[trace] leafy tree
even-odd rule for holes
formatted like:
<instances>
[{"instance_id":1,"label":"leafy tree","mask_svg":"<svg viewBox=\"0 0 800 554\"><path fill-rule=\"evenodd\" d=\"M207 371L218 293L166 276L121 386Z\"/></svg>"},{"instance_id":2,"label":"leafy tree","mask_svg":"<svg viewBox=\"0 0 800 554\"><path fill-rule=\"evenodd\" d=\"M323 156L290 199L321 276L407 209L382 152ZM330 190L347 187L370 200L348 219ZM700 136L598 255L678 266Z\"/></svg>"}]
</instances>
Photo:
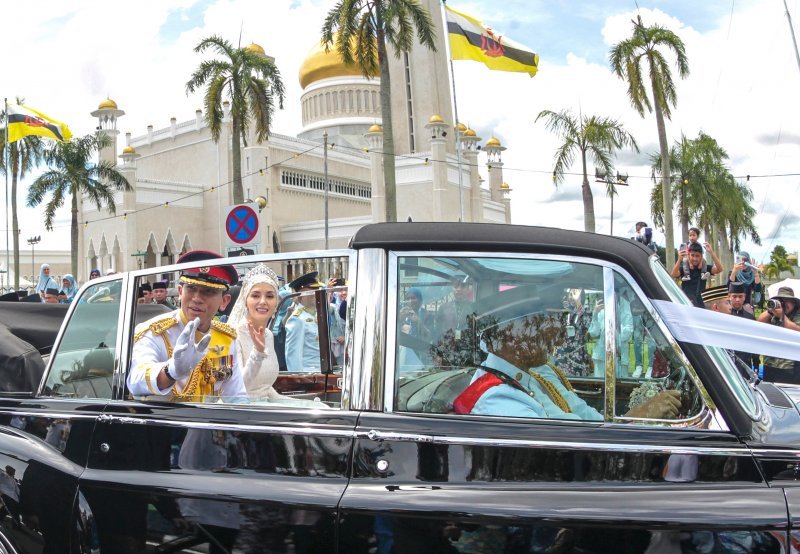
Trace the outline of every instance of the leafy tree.
<instances>
[{"instance_id":1,"label":"leafy tree","mask_svg":"<svg viewBox=\"0 0 800 554\"><path fill-rule=\"evenodd\" d=\"M33 169L41 163L44 147L42 139L37 136L30 135L12 143L8 144L6 140L6 129L2 128L0 132L0 172L6 174L6 147L8 147L8 161L11 179L11 197L10 201L12 214L11 229L13 240L13 246L14 288L19 289L20 266L19 253L19 234L17 200L17 193L18 181L23 178ZM17 104L23 104L24 100L17 97ZM5 119L5 111L0 119Z\"/></svg>"},{"instance_id":2,"label":"leafy tree","mask_svg":"<svg viewBox=\"0 0 800 554\"><path fill-rule=\"evenodd\" d=\"M329 12L322 26L322 42L328 52L333 46L346 64L357 64L368 79L380 75L380 97L383 134L383 161L386 196L386 221L396 221L396 183L389 68L387 47L391 45L397 57L413 48L415 36L419 42L431 50L436 51L434 26L429 11L416 0L339 0Z\"/></svg>"},{"instance_id":3,"label":"leafy tree","mask_svg":"<svg viewBox=\"0 0 800 554\"><path fill-rule=\"evenodd\" d=\"M71 270L73 275L78 275L78 197L83 194L100 210L105 206L113 214L117 212L113 194L117 191L131 191L132 187L124 176L116 170L114 165L106 161L92 162L95 153L111 144L111 139L103 132L73 139L67 142L58 142L44 151L43 159L49 169L34 180L29 189L27 197L27 205L32 208L42 204L49 194L50 198L45 205L45 229L52 231L56 211L65 204L65 199L69 198L71 203Z\"/></svg>"},{"instance_id":4,"label":"leafy tree","mask_svg":"<svg viewBox=\"0 0 800 554\"><path fill-rule=\"evenodd\" d=\"M785 248L780 245L776 245L770 255L770 261L765 269L765 273L768 278L778 278L783 271L792 271L792 266L788 260L788 255Z\"/></svg>"},{"instance_id":5,"label":"leafy tree","mask_svg":"<svg viewBox=\"0 0 800 554\"><path fill-rule=\"evenodd\" d=\"M202 40L193 50L200 54L211 48L223 59L203 60L186 84L187 95L205 86L204 103L205 118L215 142L219 142L224 114L223 105L224 98L229 99L232 130L233 201L238 205L244 201L241 168L241 144L247 145L247 137L252 118L256 140L260 143L267 140L274 111L274 97L277 96L279 108L283 108L284 88L279 72L272 59L253 49L233 47L230 42L218 36L212 36Z\"/></svg>"},{"instance_id":6,"label":"leafy tree","mask_svg":"<svg viewBox=\"0 0 800 554\"><path fill-rule=\"evenodd\" d=\"M614 119L595 116L588 117L581 114L577 119L568 109L557 112L542 110L535 120L545 119L545 126L563 141L556 151L554 158L554 182L556 186L563 182L565 173L573 164L576 156L580 156L583 179L582 188L585 232L595 232L595 218L593 202L593 195L588 177L587 158L590 158L594 165L604 170L609 177L614 173L613 159L616 150L628 146L638 152L638 146L633 136L625 130L621 123ZM616 193L614 183L609 179L606 183L608 196Z\"/></svg>"},{"instance_id":7,"label":"leafy tree","mask_svg":"<svg viewBox=\"0 0 800 554\"><path fill-rule=\"evenodd\" d=\"M665 245L667 256L667 268L674 264L674 243L669 151L664 118L671 119L671 106L675 106L677 101L676 91L667 59L660 49L667 49L675 55L677 68L681 79L689 75L689 67L684 44L678 35L659 25L645 27L640 16L637 16L631 37L613 46L608 57L612 68L619 78L627 81L629 99L640 116L644 117L645 109L649 112L655 111L659 141L662 166L662 188L664 213ZM652 101L648 96L646 80L643 74L643 64L649 75L649 84Z\"/></svg>"}]
</instances>

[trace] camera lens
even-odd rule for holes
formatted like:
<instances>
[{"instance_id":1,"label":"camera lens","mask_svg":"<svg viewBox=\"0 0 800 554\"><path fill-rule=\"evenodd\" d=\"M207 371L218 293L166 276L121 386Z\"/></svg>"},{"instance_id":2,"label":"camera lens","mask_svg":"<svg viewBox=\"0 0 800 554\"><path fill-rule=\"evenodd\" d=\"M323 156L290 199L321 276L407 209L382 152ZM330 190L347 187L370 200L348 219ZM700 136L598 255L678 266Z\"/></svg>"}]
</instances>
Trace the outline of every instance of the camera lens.
<instances>
[{"instance_id":1,"label":"camera lens","mask_svg":"<svg viewBox=\"0 0 800 554\"><path fill-rule=\"evenodd\" d=\"M778 300L770 299L767 303L767 309L771 311L772 310L773 310L780 305L779 301Z\"/></svg>"}]
</instances>

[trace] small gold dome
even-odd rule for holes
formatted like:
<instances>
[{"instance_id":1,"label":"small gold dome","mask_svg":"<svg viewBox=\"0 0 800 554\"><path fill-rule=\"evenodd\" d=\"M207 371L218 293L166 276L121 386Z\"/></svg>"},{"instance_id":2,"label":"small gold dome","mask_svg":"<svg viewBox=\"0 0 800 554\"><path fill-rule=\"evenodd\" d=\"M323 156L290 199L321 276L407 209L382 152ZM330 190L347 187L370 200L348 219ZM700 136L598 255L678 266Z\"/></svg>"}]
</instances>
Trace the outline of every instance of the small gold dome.
<instances>
[{"instance_id":1,"label":"small gold dome","mask_svg":"<svg viewBox=\"0 0 800 554\"><path fill-rule=\"evenodd\" d=\"M468 129L466 125L460 122L456 125L456 128L458 131L463 133L467 131L467 129Z\"/></svg>"},{"instance_id":2,"label":"small gold dome","mask_svg":"<svg viewBox=\"0 0 800 554\"><path fill-rule=\"evenodd\" d=\"M433 114L429 119L429 123L443 123L444 121L440 115L436 114Z\"/></svg>"},{"instance_id":3,"label":"small gold dome","mask_svg":"<svg viewBox=\"0 0 800 554\"><path fill-rule=\"evenodd\" d=\"M468 128L462 133L467 137L474 137L476 136L476 132L473 130Z\"/></svg>"},{"instance_id":4,"label":"small gold dome","mask_svg":"<svg viewBox=\"0 0 800 554\"><path fill-rule=\"evenodd\" d=\"M510 190L510 188L509 184L504 182L504 183L501 184L499 188L502 189L506 190Z\"/></svg>"},{"instance_id":5,"label":"small gold dome","mask_svg":"<svg viewBox=\"0 0 800 554\"><path fill-rule=\"evenodd\" d=\"M337 51L335 45L335 40L328 52L325 52L325 47L320 41L309 53L304 60L299 71L299 82L303 90L313 83L327 78L353 76L363 76L363 72L359 66L355 64L346 65ZM380 77L379 73L374 77Z\"/></svg>"},{"instance_id":6,"label":"small gold dome","mask_svg":"<svg viewBox=\"0 0 800 554\"><path fill-rule=\"evenodd\" d=\"M125 154L135 154L136 152L134 147L132 146L127 146L123 149L122 153Z\"/></svg>"},{"instance_id":7,"label":"small gold dome","mask_svg":"<svg viewBox=\"0 0 800 554\"><path fill-rule=\"evenodd\" d=\"M264 49L258 44L253 42L244 48L246 50L253 53L263 55L261 56L266 56L266 53Z\"/></svg>"},{"instance_id":8,"label":"small gold dome","mask_svg":"<svg viewBox=\"0 0 800 554\"><path fill-rule=\"evenodd\" d=\"M488 141L487 139L486 146L489 147L499 147L501 146L501 142L495 137L491 137Z\"/></svg>"},{"instance_id":9,"label":"small gold dome","mask_svg":"<svg viewBox=\"0 0 800 554\"><path fill-rule=\"evenodd\" d=\"M373 125L369 127L368 132L373 133L382 132L383 130L381 125L377 124L373 124Z\"/></svg>"},{"instance_id":10,"label":"small gold dome","mask_svg":"<svg viewBox=\"0 0 800 554\"><path fill-rule=\"evenodd\" d=\"M117 103L113 100L109 98L105 99L98 105L98 109L118 109L118 107Z\"/></svg>"}]
</instances>

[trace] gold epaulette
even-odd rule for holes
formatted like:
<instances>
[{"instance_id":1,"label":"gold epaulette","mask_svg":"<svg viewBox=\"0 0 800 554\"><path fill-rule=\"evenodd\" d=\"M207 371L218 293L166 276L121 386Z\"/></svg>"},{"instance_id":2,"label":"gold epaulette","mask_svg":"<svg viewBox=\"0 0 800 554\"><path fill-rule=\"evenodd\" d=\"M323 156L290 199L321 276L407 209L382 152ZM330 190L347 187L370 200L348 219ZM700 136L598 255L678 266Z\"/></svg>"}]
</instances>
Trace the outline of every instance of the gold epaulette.
<instances>
[{"instance_id":1,"label":"gold epaulette","mask_svg":"<svg viewBox=\"0 0 800 554\"><path fill-rule=\"evenodd\" d=\"M293 316L300 316L303 311L303 306L300 306L294 310L290 315Z\"/></svg>"},{"instance_id":2,"label":"gold epaulette","mask_svg":"<svg viewBox=\"0 0 800 554\"><path fill-rule=\"evenodd\" d=\"M221 322L217 320L212 320L212 328L235 339L237 336L237 332L233 327L226 323Z\"/></svg>"},{"instance_id":3,"label":"gold epaulette","mask_svg":"<svg viewBox=\"0 0 800 554\"><path fill-rule=\"evenodd\" d=\"M134 342L138 341L141 336L147 331L151 331L154 335L159 336L178 323L178 322L171 314L155 321L146 327L134 336Z\"/></svg>"}]
</instances>

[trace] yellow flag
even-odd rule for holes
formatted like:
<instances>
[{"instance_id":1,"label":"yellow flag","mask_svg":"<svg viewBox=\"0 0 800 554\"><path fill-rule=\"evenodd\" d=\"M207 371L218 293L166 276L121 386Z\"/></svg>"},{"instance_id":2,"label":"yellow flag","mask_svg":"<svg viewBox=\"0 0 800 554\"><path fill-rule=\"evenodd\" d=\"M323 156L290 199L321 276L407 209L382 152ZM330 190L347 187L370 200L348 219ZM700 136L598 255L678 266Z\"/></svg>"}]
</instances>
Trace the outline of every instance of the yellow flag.
<instances>
[{"instance_id":1,"label":"yellow flag","mask_svg":"<svg viewBox=\"0 0 800 554\"><path fill-rule=\"evenodd\" d=\"M66 141L72 139L72 134L66 124L51 118L34 109L20 105L8 105L8 142L12 143L25 137L25 136L34 135L61 141Z\"/></svg>"},{"instance_id":2,"label":"yellow flag","mask_svg":"<svg viewBox=\"0 0 800 554\"><path fill-rule=\"evenodd\" d=\"M472 60L484 63L490 69L503 71L528 73L532 77L537 73L539 58L537 54L526 47L510 39L499 34L476 19L446 6L445 11L452 60Z\"/></svg>"}]
</instances>

